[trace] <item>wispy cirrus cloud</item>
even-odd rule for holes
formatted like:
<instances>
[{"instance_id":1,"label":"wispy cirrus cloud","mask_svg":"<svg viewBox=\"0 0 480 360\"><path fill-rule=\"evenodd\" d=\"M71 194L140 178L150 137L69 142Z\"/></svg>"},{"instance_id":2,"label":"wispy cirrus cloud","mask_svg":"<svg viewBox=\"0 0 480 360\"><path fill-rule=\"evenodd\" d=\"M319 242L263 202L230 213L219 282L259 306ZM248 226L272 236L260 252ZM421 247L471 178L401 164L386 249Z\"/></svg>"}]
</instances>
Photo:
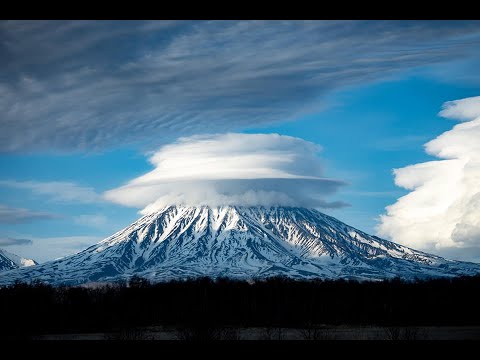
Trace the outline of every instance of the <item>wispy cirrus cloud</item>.
<instances>
[{"instance_id":1,"label":"wispy cirrus cloud","mask_svg":"<svg viewBox=\"0 0 480 360\"><path fill-rule=\"evenodd\" d=\"M53 219L57 218L60 216L51 213L45 212L38 212L23 208L15 208L0 204L0 223L5 224L17 224L26 223L38 220Z\"/></svg>"},{"instance_id":2,"label":"wispy cirrus cloud","mask_svg":"<svg viewBox=\"0 0 480 360\"><path fill-rule=\"evenodd\" d=\"M45 182L35 181L0 180L0 186L29 190L35 195L48 196L52 201L87 203L94 203L102 200L101 196L91 187L82 186L72 182L58 181Z\"/></svg>"},{"instance_id":3,"label":"wispy cirrus cloud","mask_svg":"<svg viewBox=\"0 0 480 360\"><path fill-rule=\"evenodd\" d=\"M383 151L400 151L417 148L426 141L428 140L428 135L405 135L407 136L393 137L387 137L379 139L371 145L376 148Z\"/></svg>"},{"instance_id":4,"label":"wispy cirrus cloud","mask_svg":"<svg viewBox=\"0 0 480 360\"><path fill-rule=\"evenodd\" d=\"M101 214L83 214L75 216L74 215L73 221L77 224L95 228L101 228L108 224L108 218L105 216Z\"/></svg>"},{"instance_id":5,"label":"wispy cirrus cloud","mask_svg":"<svg viewBox=\"0 0 480 360\"><path fill-rule=\"evenodd\" d=\"M103 21L43 22L2 21L0 25L0 102L1 118L0 151L73 150L97 150L135 142L158 145L172 138L200 133L214 133L237 130L292 118L299 114L322 106L324 96L346 86L384 79L401 71L421 66L477 56L480 37L480 23L476 21L451 22L447 21L206 21L185 22Z\"/></svg>"}]
</instances>

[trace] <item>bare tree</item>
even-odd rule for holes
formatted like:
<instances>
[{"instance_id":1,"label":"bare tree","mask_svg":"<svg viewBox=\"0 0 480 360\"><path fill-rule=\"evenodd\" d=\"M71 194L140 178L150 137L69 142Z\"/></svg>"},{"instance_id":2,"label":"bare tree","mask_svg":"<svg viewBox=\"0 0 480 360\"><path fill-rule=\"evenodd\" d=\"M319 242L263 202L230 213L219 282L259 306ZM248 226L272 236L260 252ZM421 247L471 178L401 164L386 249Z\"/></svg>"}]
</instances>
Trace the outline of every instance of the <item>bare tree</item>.
<instances>
[{"instance_id":1,"label":"bare tree","mask_svg":"<svg viewBox=\"0 0 480 360\"><path fill-rule=\"evenodd\" d=\"M212 341L227 340L241 340L237 329L235 328L220 327L208 326L186 326L177 329L177 339L183 341L208 342Z\"/></svg>"},{"instance_id":2,"label":"bare tree","mask_svg":"<svg viewBox=\"0 0 480 360\"><path fill-rule=\"evenodd\" d=\"M384 329L385 336L387 340L425 340L427 337L425 331L421 331L416 327L397 327L391 326L393 327L388 327Z\"/></svg>"},{"instance_id":3,"label":"bare tree","mask_svg":"<svg viewBox=\"0 0 480 360\"><path fill-rule=\"evenodd\" d=\"M317 327L315 326L308 326L310 327L303 328L299 330L298 331L300 335L303 340L312 340L316 341L321 340L334 340L335 338L334 334L332 333L331 329Z\"/></svg>"},{"instance_id":4,"label":"bare tree","mask_svg":"<svg viewBox=\"0 0 480 360\"><path fill-rule=\"evenodd\" d=\"M263 340L284 340L285 338L282 327L268 327L266 328L265 328L264 332L261 338Z\"/></svg>"}]
</instances>

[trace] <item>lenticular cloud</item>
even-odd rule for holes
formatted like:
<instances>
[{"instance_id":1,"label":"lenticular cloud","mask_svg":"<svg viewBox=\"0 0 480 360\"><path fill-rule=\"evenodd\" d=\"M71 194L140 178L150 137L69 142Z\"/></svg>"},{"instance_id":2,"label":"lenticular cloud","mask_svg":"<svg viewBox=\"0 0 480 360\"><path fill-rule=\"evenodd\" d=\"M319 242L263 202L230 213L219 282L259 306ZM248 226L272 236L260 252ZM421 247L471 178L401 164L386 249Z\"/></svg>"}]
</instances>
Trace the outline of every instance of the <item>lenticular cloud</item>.
<instances>
[{"instance_id":1,"label":"lenticular cloud","mask_svg":"<svg viewBox=\"0 0 480 360\"><path fill-rule=\"evenodd\" d=\"M230 133L226 134L182 138L172 144L161 147L149 159L154 169L148 173L132 180L121 187L108 191L103 195L106 199L122 205L143 208L142 213L149 213L169 205L201 205L218 206L222 205L265 206L281 205L286 206L304 206L334 208L348 205L338 201L327 201L325 198L334 193L345 182L324 177L321 162L316 155L320 150L319 146L301 139L277 134L242 134Z\"/></svg>"},{"instance_id":2,"label":"lenticular cloud","mask_svg":"<svg viewBox=\"0 0 480 360\"><path fill-rule=\"evenodd\" d=\"M379 235L388 237L397 242L420 249L429 249L480 248L480 96L445 103L439 115L464 121L425 145L426 152L441 159L409 166L394 170L396 185L413 191L399 199L396 203L387 207L387 214L382 216L378 231Z\"/></svg>"}]
</instances>

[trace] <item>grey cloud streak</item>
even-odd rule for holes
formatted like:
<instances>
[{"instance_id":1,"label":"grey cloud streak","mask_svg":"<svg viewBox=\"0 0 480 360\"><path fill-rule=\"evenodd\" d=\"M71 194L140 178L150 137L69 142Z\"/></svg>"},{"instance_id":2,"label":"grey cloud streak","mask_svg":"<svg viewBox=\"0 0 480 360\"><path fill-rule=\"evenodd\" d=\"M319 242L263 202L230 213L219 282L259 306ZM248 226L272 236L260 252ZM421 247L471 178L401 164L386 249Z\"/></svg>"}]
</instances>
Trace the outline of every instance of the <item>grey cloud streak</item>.
<instances>
[{"instance_id":1,"label":"grey cloud streak","mask_svg":"<svg viewBox=\"0 0 480 360\"><path fill-rule=\"evenodd\" d=\"M410 22L315 21L301 22L283 21L267 22L249 21L150 22L130 21L108 22L28 22L0 22L0 152L101 150L131 143L141 143L146 146L165 143L176 137L200 133L232 131L292 118L296 115L322 106L322 96L347 86L385 78L403 70L418 66L467 57L473 53L480 40L480 22Z\"/></svg>"},{"instance_id":2,"label":"grey cloud streak","mask_svg":"<svg viewBox=\"0 0 480 360\"><path fill-rule=\"evenodd\" d=\"M0 204L0 223L5 224L13 224L26 223L31 222L37 220L54 219L59 217L57 215L45 212L38 212L23 208L15 208Z\"/></svg>"},{"instance_id":3,"label":"grey cloud streak","mask_svg":"<svg viewBox=\"0 0 480 360\"><path fill-rule=\"evenodd\" d=\"M29 239L18 238L4 237L0 237L0 247L5 246L27 245L32 245L33 243L33 241Z\"/></svg>"}]
</instances>

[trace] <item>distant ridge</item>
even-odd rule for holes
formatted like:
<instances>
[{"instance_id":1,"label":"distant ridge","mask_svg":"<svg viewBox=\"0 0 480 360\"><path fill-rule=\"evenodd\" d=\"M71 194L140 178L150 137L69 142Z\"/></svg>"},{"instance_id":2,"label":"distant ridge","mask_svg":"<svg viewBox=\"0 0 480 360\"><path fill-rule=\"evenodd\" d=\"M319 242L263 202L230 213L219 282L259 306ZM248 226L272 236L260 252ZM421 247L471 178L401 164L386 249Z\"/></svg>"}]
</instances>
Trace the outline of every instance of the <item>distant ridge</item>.
<instances>
[{"instance_id":1,"label":"distant ridge","mask_svg":"<svg viewBox=\"0 0 480 360\"><path fill-rule=\"evenodd\" d=\"M28 259L23 258L19 256L6 251L7 250L0 249L0 272L13 269L24 267L32 266L38 264L34 260Z\"/></svg>"}]
</instances>

